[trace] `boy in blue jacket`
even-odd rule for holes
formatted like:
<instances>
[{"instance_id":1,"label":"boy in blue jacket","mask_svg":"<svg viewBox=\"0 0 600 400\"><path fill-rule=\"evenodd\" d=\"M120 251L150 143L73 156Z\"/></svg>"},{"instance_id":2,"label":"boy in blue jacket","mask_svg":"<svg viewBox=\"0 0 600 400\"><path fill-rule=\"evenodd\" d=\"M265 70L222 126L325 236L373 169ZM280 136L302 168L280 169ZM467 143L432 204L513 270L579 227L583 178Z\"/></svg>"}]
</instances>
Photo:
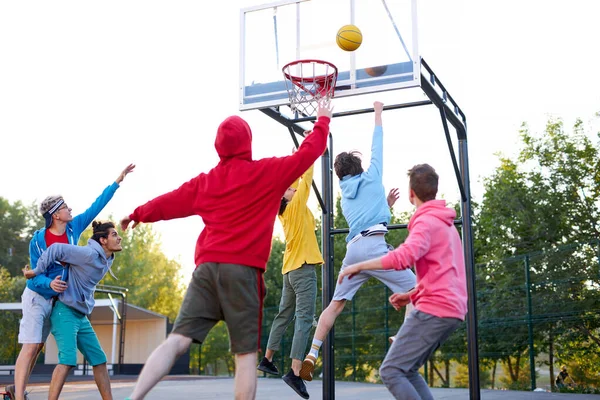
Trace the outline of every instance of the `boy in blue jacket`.
<instances>
[{"instance_id":1,"label":"boy in blue jacket","mask_svg":"<svg viewBox=\"0 0 600 400\"><path fill-rule=\"evenodd\" d=\"M393 191L386 197L382 180L383 170L383 134L382 121L383 103L374 101L375 125L373 133L370 165L367 171L363 170L361 159L353 152L344 152L337 155L334 164L335 172L339 179L342 192L341 203L342 212L349 226L349 233L346 239L347 245L346 253L342 263L342 272L346 266L378 256L384 256L390 251L385 239L387 225L391 219L390 209L397 199L397 192ZM414 288L416 281L414 273L409 269L400 271L390 270L379 270L362 272L352 279L337 283L332 300L327 308L321 313L309 353L303 362L299 375L303 380L311 381L321 345L334 324L336 319L343 310L347 301L352 299L358 290L369 278L373 277L383 283L394 293L404 293Z\"/></svg>"},{"instance_id":2,"label":"boy in blue jacket","mask_svg":"<svg viewBox=\"0 0 600 400\"><path fill-rule=\"evenodd\" d=\"M86 246L76 246L68 244L57 244L48 248L39 259L36 268L25 272L27 279L43 275L58 262L67 263L70 274L68 287L58 297L51 313L51 330L57 344L59 363L54 369L49 390L48 400L58 399L69 372L77 365L77 351L78 349L93 368L93 375L103 400L112 400L109 376L106 366L106 356L88 318L95 306L94 293L97 285L110 270L117 252L122 251L121 240L112 222L102 222L93 221L93 234Z\"/></svg>"},{"instance_id":3,"label":"boy in blue jacket","mask_svg":"<svg viewBox=\"0 0 600 400\"><path fill-rule=\"evenodd\" d=\"M50 332L50 315L55 297L67 289L68 270L59 262L54 262L45 273L27 281L27 285L22 295L22 311L23 315L21 320L18 341L23 345L15 365L15 385L10 385L5 389L17 400L25 400L25 390L29 376ZM72 217L71 210L61 196L49 196L40 204L40 211L45 219L45 227L35 232L30 242L30 265L35 267L42 253L54 243L72 244L77 245L81 234L112 198L121 183L127 175L134 170L135 165L130 164L123 170L114 183L107 187L89 208L82 214Z\"/></svg>"}]
</instances>

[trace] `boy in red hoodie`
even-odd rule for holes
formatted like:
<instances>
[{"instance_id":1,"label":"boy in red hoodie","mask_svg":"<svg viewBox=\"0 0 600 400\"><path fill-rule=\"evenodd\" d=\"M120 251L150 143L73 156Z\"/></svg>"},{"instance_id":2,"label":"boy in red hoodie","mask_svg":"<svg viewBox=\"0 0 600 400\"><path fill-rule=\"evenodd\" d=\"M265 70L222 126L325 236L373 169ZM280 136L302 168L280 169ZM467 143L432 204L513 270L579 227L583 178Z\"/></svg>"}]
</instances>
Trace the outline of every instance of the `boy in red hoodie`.
<instances>
[{"instance_id":1,"label":"boy in red hoodie","mask_svg":"<svg viewBox=\"0 0 600 400\"><path fill-rule=\"evenodd\" d=\"M227 323L230 339L230 351L235 354L235 399L254 399L256 394L256 369L257 351L260 347L260 331L265 290L263 276L270 253L272 234L281 199L287 189L322 155L326 148L332 108L328 102L318 106L316 123L310 136L306 137L299 149L291 156L253 160L251 149L252 134L249 125L239 116L228 117L219 126L214 146L220 158L218 165L207 173L202 173L175 190L160 196L135 209L133 213L120 222L124 231L133 220L133 229L139 222L152 222L198 215L202 217L205 226L198 239L195 252L196 267L171 334L149 357L135 386L131 399L142 399L170 370L177 358L187 351L192 342L202 343L213 326L222 319Z\"/></svg>"},{"instance_id":2,"label":"boy in red hoodie","mask_svg":"<svg viewBox=\"0 0 600 400\"><path fill-rule=\"evenodd\" d=\"M418 208L408 224L409 235L403 244L385 256L346 267L339 276L340 283L346 275L349 279L360 271L370 269L406 269L415 264L417 284L414 290L407 293L396 293L390 296L390 302L396 310L412 302L414 309L405 320L397 334L380 368L381 379L396 399L434 399L425 381L418 371L425 362L450 335L464 319L467 311L467 301L466 280L463 250L460 237L454 225L456 213L453 209L447 208L445 200L435 200L438 187L438 175L432 167L426 164L419 164L409 170L409 201Z\"/></svg>"}]
</instances>

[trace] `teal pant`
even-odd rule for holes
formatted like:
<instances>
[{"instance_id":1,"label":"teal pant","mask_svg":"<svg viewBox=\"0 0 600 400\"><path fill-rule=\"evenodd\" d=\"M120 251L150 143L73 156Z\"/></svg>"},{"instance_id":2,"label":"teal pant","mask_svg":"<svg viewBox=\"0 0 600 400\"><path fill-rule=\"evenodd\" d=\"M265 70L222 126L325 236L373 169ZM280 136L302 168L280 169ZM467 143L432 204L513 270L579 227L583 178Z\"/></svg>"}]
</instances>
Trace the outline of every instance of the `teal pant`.
<instances>
[{"instance_id":1,"label":"teal pant","mask_svg":"<svg viewBox=\"0 0 600 400\"><path fill-rule=\"evenodd\" d=\"M301 268L291 271L284 275L282 292L278 314L275 316L270 333L267 348L275 351L279 350L282 337L287 327L295 316L295 325L290 357L294 359L303 360L314 318L317 288L317 281L315 269L315 265L304 264Z\"/></svg>"},{"instance_id":2,"label":"teal pant","mask_svg":"<svg viewBox=\"0 0 600 400\"><path fill-rule=\"evenodd\" d=\"M77 348L81 352L90 365L95 366L106 363L107 359L89 320L86 315L70 307L57 300L50 317L51 325L51 331L57 343L59 363L64 365L73 366L77 366Z\"/></svg>"}]
</instances>

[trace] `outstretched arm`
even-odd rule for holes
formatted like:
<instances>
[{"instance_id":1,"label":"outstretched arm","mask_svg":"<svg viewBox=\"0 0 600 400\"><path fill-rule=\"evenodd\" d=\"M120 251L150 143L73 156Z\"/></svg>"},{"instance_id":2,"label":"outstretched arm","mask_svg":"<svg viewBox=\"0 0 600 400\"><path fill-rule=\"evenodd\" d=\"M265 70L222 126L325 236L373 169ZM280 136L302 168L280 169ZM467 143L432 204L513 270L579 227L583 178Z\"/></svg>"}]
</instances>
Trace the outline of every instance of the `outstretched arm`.
<instances>
[{"instance_id":1,"label":"outstretched arm","mask_svg":"<svg viewBox=\"0 0 600 400\"><path fill-rule=\"evenodd\" d=\"M315 162L317 158L323 154L326 149L329 130L329 125L333 108L331 104L327 102L320 102L317 114L317 121L314 126L311 134L306 137L299 148L293 155L277 159L278 162L277 171L279 171L279 177L278 181L280 185L279 189L283 190L288 187L304 172Z\"/></svg>"},{"instance_id":2,"label":"outstretched arm","mask_svg":"<svg viewBox=\"0 0 600 400\"><path fill-rule=\"evenodd\" d=\"M168 220L195 215L194 204L198 195L198 187L202 179L204 179L204 173L179 186L179 188L157 197L143 205L138 207L128 216L122 219L120 223L123 230L127 229L130 222L135 221L133 228L140 222L154 222L162 220Z\"/></svg>"},{"instance_id":3,"label":"outstretched arm","mask_svg":"<svg viewBox=\"0 0 600 400\"><path fill-rule=\"evenodd\" d=\"M35 276L45 273L49 266L56 261L72 264L82 265L86 263L90 256L90 253L87 247L68 244L55 243L46 250L39 259L36 267L31 271Z\"/></svg>"},{"instance_id":4,"label":"outstretched arm","mask_svg":"<svg viewBox=\"0 0 600 400\"><path fill-rule=\"evenodd\" d=\"M98 215L112 198L114 194L119 187L120 184L129 173L133 172L135 165L130 163L120 174L115 181L115 182L108 186L87 210L81 214L77 215L73 220L74 229L79 232L82 232ZM36 266L32 259L32 266Z\"/></svg>"},{"instance_id":5,"label":"outstretched arm","mask_svg":"<svg viewBox=\"0 0 600 400\"><path fill-rule=\"evenodd\" d=\"M373 134L370 165L368 169L367 173L382 177L383 165L383 136L382 121L383 103L377 101L374 102L375 118L375 125Z\"/></svg>"}]
</instances>

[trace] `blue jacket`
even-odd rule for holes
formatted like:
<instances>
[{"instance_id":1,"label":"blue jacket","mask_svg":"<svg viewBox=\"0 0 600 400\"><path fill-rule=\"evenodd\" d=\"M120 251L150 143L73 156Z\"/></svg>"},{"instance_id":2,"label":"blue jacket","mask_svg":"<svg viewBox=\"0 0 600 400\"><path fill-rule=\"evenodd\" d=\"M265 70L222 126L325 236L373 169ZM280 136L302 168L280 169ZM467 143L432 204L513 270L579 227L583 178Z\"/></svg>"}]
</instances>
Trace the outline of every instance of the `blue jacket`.
<instances>
[{"instance_id":1,"label":"blue jacket","mask_svg":"<svg viewBox=\"0 0 600 400\"><path fill-rule=\"evenodd\" d=\"M85 212L74 217L72 221L68 222L66 228L66 233L70 244L77 245L80 237L82 233L97 216L112 198L119 186L116 182L112 182ZM60 275L65 282L68 278L68 269L64 267L58 261L54 261L47 269L44 273L39 275L32 279L27 280L27 287L48 299L60 295L50 288L51 281ZM30 263L31 267L35 268L41 255L47 248L45 240L45 227L34 233L29 245Z\"/></svg>"},{"instance_id":2,"label":"blue jacket","mask_svg":"<svg viewBox=\"0 0 600 400\"><path fill-rule=\"evenodd\" d=\"M368 170L358 175L347 175L341 179L340 184L342 191L341 205L343 214L349 226L349 233L346 239L347 242L362 231L377 224L390 222L391 216L382 180L383 152L383 131L381 126L375 126L373 134L370 165Z\"/></svg>"},{"instance_id":3,"label":"blue jacket","mask_svg":"<svg viewBox=\"0 0 600 400\"><path fill-rule=\"evenodd\" d=\"M68 306L86 315L90 315L95 305L94 296L96 286L102 279L109 270L114 260L114 253L108 259L105 252L99 243L92 239L88 239L88 246L79 246L57 243L51 246L42 255L39 259L36 268L32 270L36 275L41 276L50 268L54 266L59 260L69 264L70 274L69 284L66 290L59 295L59 300Z\"/></svg>"}]
</instances>

